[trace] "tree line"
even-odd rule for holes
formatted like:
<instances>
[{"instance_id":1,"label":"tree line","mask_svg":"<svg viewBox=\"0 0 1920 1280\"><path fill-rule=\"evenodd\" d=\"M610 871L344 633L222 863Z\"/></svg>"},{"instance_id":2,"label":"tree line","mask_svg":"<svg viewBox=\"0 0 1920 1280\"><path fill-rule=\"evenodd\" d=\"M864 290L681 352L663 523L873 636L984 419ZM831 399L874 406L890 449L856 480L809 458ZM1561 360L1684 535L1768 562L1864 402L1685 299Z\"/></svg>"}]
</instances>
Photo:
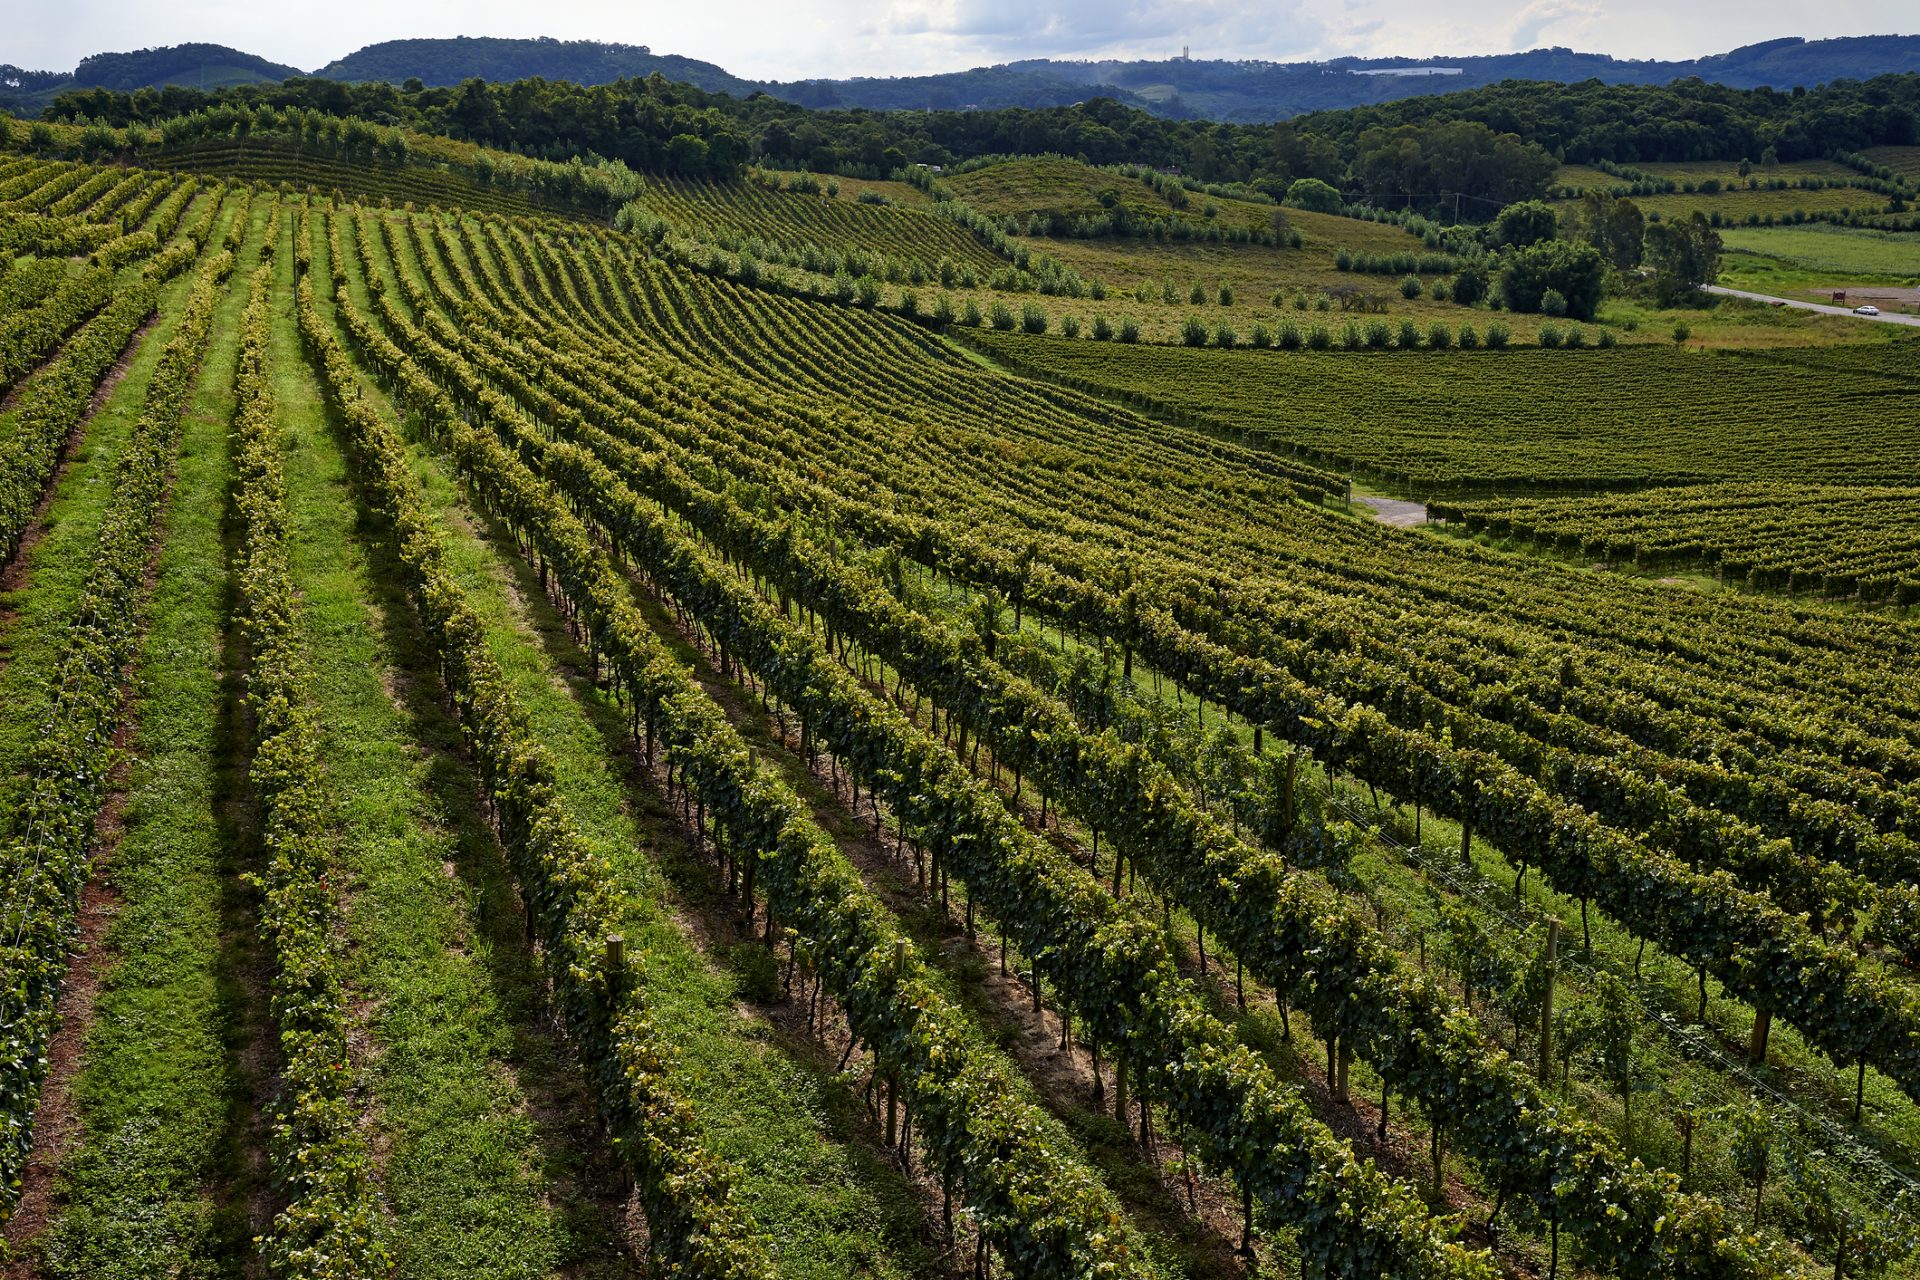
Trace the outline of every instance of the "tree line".
<instances>
[{"instance_id":1,"label":"tree line","mask_svg":"<svg viewBox=\"0 0 1920 1280\"><path fill-rule=\"evenodd\" d=\"M1323 181L1350 200L1433 212L1455 220L1485 221L1507 204L1543 195L1560 161L1632 163L1773 156L1791 160L1920 140L1920 75L1885 76L1789 92L1729 89L1692 80L1659 86L1518 82L1258 125L1161 119L1103 97L1061 108L887 113L862 110L811 110L758 93L740 99L653 76L588 87L541 79L431 87L418 81L354 83L299 77L284 82L214 89L78 90L60 95L44 113L49 118L151 123L219 103L309 109L432 132L546 159L583 155L617 159L644 171L725 178L753 163L879 177L915 164L947 166L974 156L1056 153L1103 165L1140 164L1209 182L1244 183L1279 199L1299 180Z\"/></svg>"}]
</instances>

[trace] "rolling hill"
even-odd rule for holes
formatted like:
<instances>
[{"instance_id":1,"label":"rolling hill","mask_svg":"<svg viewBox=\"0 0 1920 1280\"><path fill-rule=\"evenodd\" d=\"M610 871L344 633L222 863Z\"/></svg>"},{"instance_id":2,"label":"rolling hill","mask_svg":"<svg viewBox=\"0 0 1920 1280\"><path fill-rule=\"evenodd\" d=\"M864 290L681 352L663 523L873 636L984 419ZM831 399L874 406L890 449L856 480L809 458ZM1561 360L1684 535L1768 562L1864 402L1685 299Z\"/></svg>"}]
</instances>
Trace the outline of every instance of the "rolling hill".
<instances>
[{"instance_id":1,"label":"rolling hill","mask_svg":"<svg viewBox=\"0 0 1920 1280\"><path fill-rule=\"evenodd\" d=\"M1692 77L1737 88L1810 86L1838 79L1920 70L1920 36L1884 35L1822 40L1784 38L1687 61L1631 60L1558 47L1491 56L1361 59L1285 63L1245 60L1072 61L1040 58L937 75L759 82L739 77L715 64L620 43L479 37L395 40L365 46L310 73L327 79L453 85L472 76L496 82L538 77L588 85L653 74L742 98L758 91L811 108L935 110L1055 107L1102 95L1166 117L1264 123L1312 111L1361 106L1518 80L1659 84ZM123 90L168 84L212 87L307 74L219 44L185 44L169 48L89 56L70 74L0 66L0 106L22 114L37 112L66 89L100 87Z\"/></svg>"}]
</instances>

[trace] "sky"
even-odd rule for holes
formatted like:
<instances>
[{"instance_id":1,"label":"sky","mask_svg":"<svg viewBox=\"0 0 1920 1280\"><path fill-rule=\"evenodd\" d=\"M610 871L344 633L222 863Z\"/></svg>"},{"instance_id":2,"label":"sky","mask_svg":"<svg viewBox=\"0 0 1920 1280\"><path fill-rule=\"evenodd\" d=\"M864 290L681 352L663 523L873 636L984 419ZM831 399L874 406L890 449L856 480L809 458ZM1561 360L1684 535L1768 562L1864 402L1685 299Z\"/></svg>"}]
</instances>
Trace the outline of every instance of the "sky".
<instances>
[{"instance_id":1,"label":"sky","mask_svg":"<svg viewBox=\"0 0 1920 1280\"><path fill-rule=\"evenodd\" d=\"M1070 0L1049 4L1018 0L702 0L699 4L616 3L611 0L408 0L330 0L323 4L234 3L230 0L61 0L60 4L19 0L0 34L0 62L39 70L70 70L83 55L197 41L222 43L309 71L366 44L403 37L474 35L600 39L636 44L717 63L735 74L757 79L925 74L1033 57L1167 57L1190 45L1193 58L1257 58L1285 61L1331 57L1497 53L1555 45L1622 57L1684 59L1788 35L1819 37L1916 32L1920 22L1911 0L1827 0L1816 8L1796 0L1489 0L1463 7L1424 0Z\"/></svg>"}]
</instances>

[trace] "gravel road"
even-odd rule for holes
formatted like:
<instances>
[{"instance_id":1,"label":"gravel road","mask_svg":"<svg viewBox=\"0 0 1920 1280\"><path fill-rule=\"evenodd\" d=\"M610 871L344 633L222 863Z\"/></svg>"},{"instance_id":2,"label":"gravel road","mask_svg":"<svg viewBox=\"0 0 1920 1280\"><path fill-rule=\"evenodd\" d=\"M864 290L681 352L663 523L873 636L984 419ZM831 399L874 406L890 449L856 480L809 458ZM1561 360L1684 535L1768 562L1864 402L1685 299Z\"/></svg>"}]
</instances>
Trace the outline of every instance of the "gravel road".
<instances>
[{"instance_id":1,"label":"gravel road","mask_svg":"<svg viewBox=\"0 0 1920 1280\"><path fill-rule=\"evenodd\" d=\"M1784 298L1711 285L1701 286L1709 293L1768 303L1779 302L1791 307L1826 314L1912 326L1920 326L1920 316L1892 313L1884 311L1878 316L1860 316L1855 314L1850 307Z\"/></svg>"}]
</instances>

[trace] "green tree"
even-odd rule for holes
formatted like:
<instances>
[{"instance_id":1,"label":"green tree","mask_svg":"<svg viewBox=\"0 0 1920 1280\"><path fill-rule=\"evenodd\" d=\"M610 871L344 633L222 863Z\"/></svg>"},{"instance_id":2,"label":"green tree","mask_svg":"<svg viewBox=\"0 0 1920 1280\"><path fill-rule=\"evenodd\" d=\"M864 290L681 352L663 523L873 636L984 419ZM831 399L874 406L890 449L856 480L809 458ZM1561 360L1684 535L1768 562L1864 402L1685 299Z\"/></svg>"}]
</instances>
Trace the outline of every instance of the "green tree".
<instances>
[{"instance_id":1,"label":"green tree","mask_svg":"<svg viewBox=\"0 0 1920 1280\"><path fill-rule=\"evenodd\" d=\"M1462 267L1453 278L1451 292L1452 300L1461 305L1470 306L1486 297L1490 286L1490 276L1486 265L1473 261Z\"/></svg>"},{"instance_id":2,"label":"green tree","mask_svg":"<svg viewBox=\"0 0 1920 1280\"><path fill-rule=\"evenodd\" d=\"M1654 272L1654 293L1663 305L1675 305L1692 301L1699 297L1699 285L1712 282L1717 278L1722 248L1721 238L1704 216L1697 212L1689 219L1664 221L1647 227L1644 243L1645 259Z\"/></svg>"},{"instance_id":3,"label":"green tree","mask_svg":"<svg viewBox=\"0 0 1920 1280\"><path fill-rule=\"evenodd\" d=\"M1565 315L1578 319L1591 319L1603 295L1606 267L1598 250L1583 241L1545 240L1505 255L1500 273L1500 292L1507 306L1517 312L1538 312L1548 291L1557 291L1566 301Z\"/></svg>"},{"instance_id":4,"label":"green tree","mask_svg":"<svg viewBox=\"0 0 1920 1280\"><path fill-rule=\"evenodd\" d=\"M675 173L690 176L703 176L707 174L709 165L709 149L706 141L696 136L688 134L677 134L670 139L667 146L668 167Z\"/></svg>"},{"instance_id":5,"label":"green tree","mask_svg":"<svg viewBox=\"0 0 1920 1280\"><path fill-rule=\"evenodd\" d=\"M1285 203L1294 207L1322 213L1339 213L1343 206L1343 200L1338 190L1319 178L1306 177L1295 180L1286 191Z\"/></svg>"},{"instance_id":6,"label":"green tree","mask_svg":"<svg viewBox=\"0 0 1920 1280\"><path fill-rule=\"evenodd\" d=\"M1539 200L1529 200L1505 206L1496 216L1486 231L1486 242L1493 248L1524 248L1552 239L1557 233L1557 216L1552 207Z\"/></svg>"}]
</instances>

